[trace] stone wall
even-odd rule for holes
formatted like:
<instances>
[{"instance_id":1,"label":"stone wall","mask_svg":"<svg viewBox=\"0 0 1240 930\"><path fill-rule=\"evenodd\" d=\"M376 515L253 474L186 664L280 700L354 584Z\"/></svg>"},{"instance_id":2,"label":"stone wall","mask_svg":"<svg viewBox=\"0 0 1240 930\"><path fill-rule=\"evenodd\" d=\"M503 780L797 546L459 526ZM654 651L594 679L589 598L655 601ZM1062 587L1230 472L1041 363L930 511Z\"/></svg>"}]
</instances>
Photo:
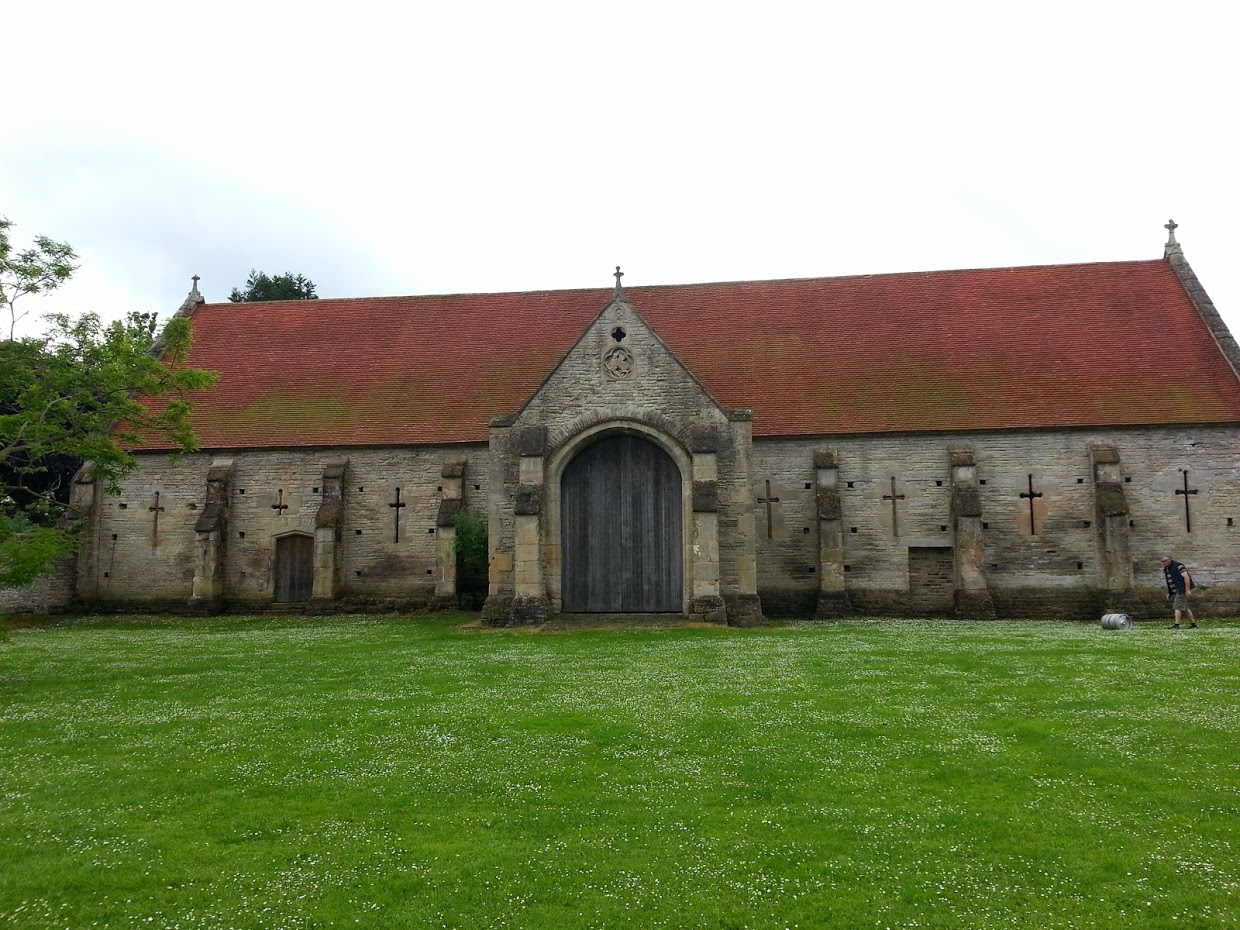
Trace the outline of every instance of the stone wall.
<instances>
[{"instance_id":1,"label":"stone wall","mask_svg":"<svg viewBox=\"0 0 1240 930\"><path fill-rule=\"evenodd\" d=\"M72 575L68 566L63 566L55 573L40 577L31 584L20 588L0 588L0 616L7 614L51 614L63 612L73 600Z\"/></svg>"},{"instance_id":2,"label":"stone wall","mask_svg":"<svg viewBox=\"0 0 1240 930\"><path fill-rule=\"evenodd\" d=\"M912 612L917 598L910 590L910 558L916 563L918 549L957 547L958 515L953 511L951 450L973 450L981 510L982 574L996 615L1089 618L1111 604L1144 615L1163 611L1160 553L1167 552L1189 565L1203 591L1199 605L1204 614L1240 611L1240 427L993 433L755 441L753 470L760 594L768 615L795 615L812 613L819 589L820 552L815 453L828 448L836 457L847 603L853 611ZM1102 512L1099 498L1105 469L1115 469L1123 514ZM1118 577L1106 558L1121 550L1131 562L1132 578ZM1114 449L1116 464L1098 463L1090 450ZM1128 532L1118 543L1103 532L1108 525ZM1187 496L1191 529L1184 513Z\"/></svg>"},{"instance_id":3,"label":"stone wall","mask_svg":"<svg viewBox=\"0 0 1240 930\"><path fill-rule=\"evenodd\" d=\"M1188 564L1202 592L1195 606L1204 616L1240 613L1240 428L1224 427L750 440L747 416L719 411L690 379L680 406L640 402L659 383L627 385L627 404L598 390L595 401L573 394L557 405L544 395L538 408L493 428L493 446L263 451L189 455L174 463L164 455L141 454L142 467L118 497L95 495L95 515L77 561L77 600L96 606L183 608L197 589L207 591L212 558L219 565L220 607L264 606L273 601L275 542L297 532L329 542L332 604L418 606L451 592L447 513L456 494L468 511L490 514L493 594L509 610L516 595L517 524L524 517L534 530L520 555L537 566L522 580L547 595L545 609L554 609L550 577L558 563L546 500L555 498L554 476L581 437L613 420L658 431L675 447L686 481L688 568L693 592L717 602L689 600L688 612L704 616L729 599L738 618L749 608L735 602L755 588L770 616L812 615L830 593L833 613L947 613L960 616L1051 616L1090 620L1110 607L1147 617L1166 612L1158 556L1165 552ZM59 609L67 599L64 579L51 578L28 590L1 593L0 610ZM226 507L207 546L208 476L226 475ZM954 558L955 607L942 589L932 599L917 578L936 578L945 552ZM323 523L330 469L345 460L337 517ZM462 475L447 466L465 457Z\"/></svg>"},{"instance_id":4,"label":"stone wall","mask_svg":"<svg viewBox=\"0 0 1240 930\"><path fill-rule=\"evenodd\" d=\"M386 599L404 603L428 602L442 583L441 504L447 495L462 494L465 509L485 513L489 453L483 445L386 449L236 451L221 455L198 453L173 462L163 455L141 454L142 466L117 497L103 496L79 557L77 591L80 601L93 604L158 608L184 607L194 592L195 571L212 557L198 550L205 533L197 530L208 501L208 474L214 463L226 479L227 505L216 528L215 559L221 562L222 606L263 606L273 601L275 540L290 534L323 537L325 503L338 508L330 523L332 598L363 602ZM445 463L465 457L463 476L444 479ZM340 492L338 505L329 499L334 481ZM346 461L342 477L333 477L332 468Z\"/></svg>"}]
</instances>

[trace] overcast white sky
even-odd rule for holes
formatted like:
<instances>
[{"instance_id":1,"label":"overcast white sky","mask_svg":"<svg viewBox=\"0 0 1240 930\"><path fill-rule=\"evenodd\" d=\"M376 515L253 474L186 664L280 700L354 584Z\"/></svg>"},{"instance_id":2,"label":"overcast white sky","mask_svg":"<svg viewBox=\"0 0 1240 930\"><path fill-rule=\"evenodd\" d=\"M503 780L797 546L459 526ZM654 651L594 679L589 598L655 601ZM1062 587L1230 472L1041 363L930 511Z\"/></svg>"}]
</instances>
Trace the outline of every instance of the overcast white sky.
<instances>
[{"instance_id":1,"label":"overcast white sky","mask_svg":"<svg viewBox=\"0 0 1240 930\"><path fill-rule=\"evenodd\" d=\"M82 270L56 297L29 302L36 310L175 311L196 272L207 300L220 301L254 269L308 275L324 297L609 286L617 263L631 285L1157 258L1173 216L1187 256L1234 332L1240 333L1240 188L1234 132L1240 75L1233 22L1224 3L721 3L234 3L4 3L5 98L0 126L0 213L15 221L15 244L41 233L73 244Z\"/></svg>"}]
</instances>

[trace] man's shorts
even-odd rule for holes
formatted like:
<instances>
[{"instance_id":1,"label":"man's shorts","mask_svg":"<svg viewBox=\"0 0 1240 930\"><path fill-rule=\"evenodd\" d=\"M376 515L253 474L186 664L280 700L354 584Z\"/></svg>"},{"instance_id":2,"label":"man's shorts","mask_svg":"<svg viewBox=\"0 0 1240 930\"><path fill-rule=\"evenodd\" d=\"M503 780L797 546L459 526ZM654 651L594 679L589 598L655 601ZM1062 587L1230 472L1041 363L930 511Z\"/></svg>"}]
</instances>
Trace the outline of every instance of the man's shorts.
<instances>
[{"instance_id":1,"label":"man's shorts","mask_svg":"<svg viewBox=\"0 0 1240 930\"><path fill-rule=\"evenodd\" d=\"M1178 593L1173 596L1173 610L1184 611L1189 610L1188 598L1186 594Z\"/></svg>"}]
</instances>

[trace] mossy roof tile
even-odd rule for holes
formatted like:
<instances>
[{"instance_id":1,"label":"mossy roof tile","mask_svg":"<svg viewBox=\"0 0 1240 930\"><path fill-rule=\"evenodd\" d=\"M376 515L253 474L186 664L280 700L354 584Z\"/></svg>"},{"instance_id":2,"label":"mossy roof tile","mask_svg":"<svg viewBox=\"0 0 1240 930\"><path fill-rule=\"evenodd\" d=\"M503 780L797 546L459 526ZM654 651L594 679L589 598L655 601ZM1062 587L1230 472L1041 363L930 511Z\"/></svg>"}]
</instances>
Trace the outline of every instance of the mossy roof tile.
<instances>
[{"instance_id":1,"label":"mossy roof tile","mask_svg":"<svg viewBox=\"0 0 1240 930\"><path fill-rule=\"evenodd\" d=\"M1167 262L1162 260L828 278L627 288L626 295L688 367L725 406L753 408L755 436L1240 422L1240 385ZM221 372L218 386L193 398L195 429L204 448L436 444L486 441L490 417L517 411L609 299L610 289L203 305L195 313L192 364Z\"/></svg>"}]
</instances>

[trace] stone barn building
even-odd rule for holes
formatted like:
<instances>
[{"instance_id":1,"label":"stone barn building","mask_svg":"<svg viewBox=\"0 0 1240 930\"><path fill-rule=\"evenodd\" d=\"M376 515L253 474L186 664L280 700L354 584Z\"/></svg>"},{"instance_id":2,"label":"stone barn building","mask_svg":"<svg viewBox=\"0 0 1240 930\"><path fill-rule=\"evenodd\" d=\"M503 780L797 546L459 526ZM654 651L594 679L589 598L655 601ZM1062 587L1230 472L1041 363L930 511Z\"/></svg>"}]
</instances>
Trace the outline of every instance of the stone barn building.
<instances>
[{"instance_id":1,"label":"stone barn building","mask_svg":"<svg viewBox=\"0 0 1240 930\"><path fill-rule=\"evenodd\" d=\"M531 623L559 613L661 613L745 625L766 616L881 614L1095 618L1106 608L1164 611L1159 555L1167 551L1193 568L1205 614L1240 610L1240 352L1172 236L1161 260L672 286L605 289L267 303L205 303L195 285L180 312L193 317L193 364L220 372L219 385L193 399L201 451L173 461L158 447L141 451L142 466L117 498L101 494L85 474L76 480L76 506L92 519L76 568L76 599L87 606L247 608L284 603L322 609L456 604L462 580L454 545L458 513L473 514L489 527L489 576L477 603L491 624Z\"/></svg>"}]
</instances>

